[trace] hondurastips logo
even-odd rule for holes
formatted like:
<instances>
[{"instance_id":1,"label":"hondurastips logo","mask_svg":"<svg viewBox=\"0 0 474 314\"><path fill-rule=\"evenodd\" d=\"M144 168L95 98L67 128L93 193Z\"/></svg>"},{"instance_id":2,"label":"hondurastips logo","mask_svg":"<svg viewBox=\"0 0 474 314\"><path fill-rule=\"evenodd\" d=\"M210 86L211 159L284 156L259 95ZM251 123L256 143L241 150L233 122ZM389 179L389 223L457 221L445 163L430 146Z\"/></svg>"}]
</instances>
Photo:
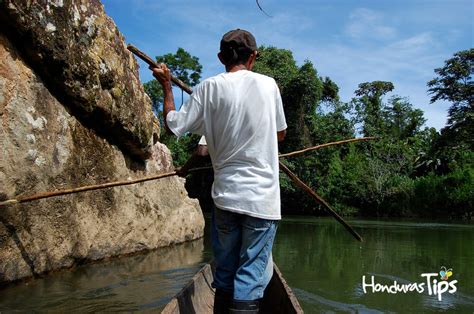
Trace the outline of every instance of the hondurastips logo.
<instances>
[{"instance_id":1,"label":"hondurastips logo","mask_svg":"<svg viewBox=\"0 0 474 314\"><path fill-rule=\"evenodd\" d=\"M456 284L459 282L455 280L448 281L453 274L452 269L447 269L442 265L440 273L425 273L419 274L422 278L420 282L406 283L402 284L395 281L389 285L377 283L374 275L367 280L366 275L362 276L362 287L365 294L372 292L373 293L387 293L392 294L413 292L420 293L428 293L428 295L437 295L438 300L442 302L442 294L447 293L454 294L457 290ZM437 280L438 276L440 276L441 281Z\"/></svg>"}]
</instances>

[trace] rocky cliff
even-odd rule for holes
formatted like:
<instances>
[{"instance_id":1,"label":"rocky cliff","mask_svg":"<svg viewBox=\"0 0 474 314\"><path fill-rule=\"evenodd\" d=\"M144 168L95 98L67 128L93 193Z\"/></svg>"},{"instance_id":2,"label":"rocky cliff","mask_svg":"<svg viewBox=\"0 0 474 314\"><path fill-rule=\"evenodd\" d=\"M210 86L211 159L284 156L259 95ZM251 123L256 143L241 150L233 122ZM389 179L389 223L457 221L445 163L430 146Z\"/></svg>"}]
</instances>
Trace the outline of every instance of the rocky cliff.
<instances>
[{"instance_id":1,"label":"rocky cliff","mask_svg":"<svg viewBox=\"0 0 474 314\"><path fill-rule=\"evenodd\" d=\"M144 92L139 80L137 63L127 50L123 39L112 20L106 16L99 1L91 0L22 1L0 0L0 126L0 200L47 191L130 178L137 178L171 170L172 162L168 149L159 142L158 124L151 110L151 102ZM197 201L188 198L181 178L172 177L165 179L129 186L65 196L0 208L0 283L37 275L59 268L69 267L79 262L100 259L158 247L202 237L204 221Z\"/></svg>"}]
</instances>

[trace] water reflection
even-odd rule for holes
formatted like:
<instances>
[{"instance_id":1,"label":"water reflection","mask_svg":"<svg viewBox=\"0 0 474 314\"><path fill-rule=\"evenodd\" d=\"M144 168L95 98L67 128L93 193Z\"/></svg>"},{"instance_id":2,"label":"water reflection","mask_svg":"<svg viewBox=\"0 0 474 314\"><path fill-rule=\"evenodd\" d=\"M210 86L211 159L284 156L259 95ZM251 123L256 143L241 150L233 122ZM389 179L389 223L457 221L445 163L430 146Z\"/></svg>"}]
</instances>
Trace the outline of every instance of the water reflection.
<instances>
[{"instance_id":1,"label":"water reflection","mask_svg":"<svg viewBox=\"0 0 474 314\"><path fill-rule=\"evenodd\" d=\"M334 311L343 312L368 313L384 313L384 312L373 309L368 308L361 304L349 304L331 300L325 298L319 295L314 294L298 288L293 288L293 290L298 297L299 301L307 304L311 304L311 307L306 306L311 310L317 308L325 307Z\"/></svg>"},{"instance_id":2,"label":"water reflection","mask_svg":"<svg viewBox=\"0 0 474 314\"><path fill-rule=\"evenodd\" d=\"M0 291L0 311L11 311L15 310L28 311L76 312L121 311L130 311L162 308L169 300L194 274L202 266L204 247L204 239L161 249L144 254L131 256L113 260L103 263L85 265L72 270L59 271L44 278L14 285Z\"/></svg>"},{"instance_id":3,"label":"water reflection","mask_svg":"<svg viewBox=\"0 0 474 314\"><path fill-rule=\"evenodd\" d=\"M350 222L364 238L364 243L357 242L336 222L330 219L309 217L290 218L280 224L273 252L274 258L288 283L294 290L306 313L358 312L367 313L392 312L412 313L444 311L466 313L474 313L474 226L460 224L356 220ZM19 284L0 290L0 312L17 310L24 311L75 312L158 311L171 299L211 256L208 231L204 239L144 254L115 259L105 263L90 264L71 270L58 272L41 279ZM392 294L384 293L364 293L362 285L362 276L375 276L377 283L389 285L396 281L400 284L426 281L419 274L439 272L441 266L454 269L452 279L458 280L456 294L445 293L441 302L432 294L412 292Z\"/></svg>"},{"instance_id":4,"label":"water reflection","mask_svg":"<svg viewBox=\"0 0 474 314\"><path fill-rule=\"evenodd\" d=\"M365 241L361 243L356 242L342 227L330 220L314 218L306 219L286 219L280 227L274 250L275 259L287 281L293 287L306 313L335 312L423 312L452 311L473 313L474 309L473 297L474 293L474 252L471 247L474 242L474 226L433 223L381 221L352 221L351 223L362 235ZM364 293L362 286L362 276L375 276L377 283L391 286L396 280L399 284L414 282L426 282L425 278L419 277L423 273L437 273L443 265L453 268L453 278L458 280L458 291L454 294L445 293L441 302L434 295L430 296L426 293L409 292L393 294L377 292Z\"/></svg>"}]
</instances>

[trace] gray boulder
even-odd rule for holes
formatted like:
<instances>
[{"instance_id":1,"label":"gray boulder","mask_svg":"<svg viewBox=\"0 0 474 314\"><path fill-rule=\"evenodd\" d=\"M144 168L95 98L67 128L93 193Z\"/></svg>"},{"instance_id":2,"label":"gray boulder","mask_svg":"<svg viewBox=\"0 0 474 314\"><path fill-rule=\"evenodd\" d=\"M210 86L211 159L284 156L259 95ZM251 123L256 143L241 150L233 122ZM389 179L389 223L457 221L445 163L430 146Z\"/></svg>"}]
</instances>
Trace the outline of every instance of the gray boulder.
<instances>
[{"instance_id":1,"label":"gray boulder","mask_svg":"<svg viewBox=\"0 0 474 314\"><path fill-rule=\"evenodd\" d=\"M99 1L2 1L0 5L0 155L0 200L41 192L119 180L133 179L174 170L168 149L159 142L158 124L151 110L151 102L144 92L138 77L137 63L127 50L122 37L111 19L105 14ZM151 249L203 237L204 220L197 201L188 198L182 178L171 177L165 179L127 186L63 196L0 208L0 283L9 282L85 262Z\"/></svg>"}]
</instances>

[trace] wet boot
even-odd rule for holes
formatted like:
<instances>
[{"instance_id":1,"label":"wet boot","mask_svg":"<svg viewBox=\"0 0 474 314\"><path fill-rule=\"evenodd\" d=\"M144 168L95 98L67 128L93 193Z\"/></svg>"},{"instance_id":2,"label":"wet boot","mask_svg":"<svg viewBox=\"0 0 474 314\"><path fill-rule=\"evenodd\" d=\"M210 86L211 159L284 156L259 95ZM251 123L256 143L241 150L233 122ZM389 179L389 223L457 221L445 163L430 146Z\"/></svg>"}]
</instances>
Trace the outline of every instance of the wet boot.
<instances>
[{"instance_id":1,"label":"wet boot","mask_svg":"<svg viewBox=\"0 0 474 314\"><path fill-rule=\"evenodd\" d=\"M252 301L241 301L233 300L232 305L230 309L230 314L237 314L241 313L250 314L258 314L259 312L259 302L258 300Z\"/></svg>"},{"instance_id":2,"label":"wet boot","mask_svg":"<svg viewBox=\"0 0 474 314\"><path fill-rule=\"evenodd\" d=\"M229 313L229 309L231 305L233 297L233 293L225 291L220 289L216 289L214 301L214 308L213 313L216 314L227 314Z\"/></svg>"}]
</instances>

